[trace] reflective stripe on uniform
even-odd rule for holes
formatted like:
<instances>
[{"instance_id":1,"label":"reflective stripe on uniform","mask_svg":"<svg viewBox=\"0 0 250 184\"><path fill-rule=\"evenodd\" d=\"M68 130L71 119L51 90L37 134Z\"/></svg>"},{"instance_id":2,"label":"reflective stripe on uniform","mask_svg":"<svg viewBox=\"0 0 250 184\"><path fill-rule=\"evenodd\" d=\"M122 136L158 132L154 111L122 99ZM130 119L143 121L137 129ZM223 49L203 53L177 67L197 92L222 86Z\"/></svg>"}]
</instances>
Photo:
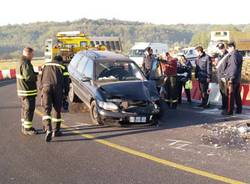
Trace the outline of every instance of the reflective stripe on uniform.
<instances>
[{"instance_id":1,"label":"reflective stripe on uniform","mask_svg":"<svg viewBox=\"0 0 250 184\"><path fill-rule=\"evenodd\" d=\"M23 127L26 128L32 128L32 123L33 122L24 120L22 124Z\"/></svg>"},{"instance_id":2,"label":"reflective stripe on uniform","mask_svg":"<svg viewBox=\"0 0 250 184\"><path fill-rule=\"evenodd\" d=\"M23 93L30 93L37 92L37 88L36 90L17 90L18 92Z\"/></svg>"},{"instance_id":3,"label":"reflective stripe on uniform","mask_svg":"<svg viewBox=\"0 0 250 184\"><path fill-rule=\"evenodd\" d=\"M39 91L35 90L26 90L28 91L22 90L17 90L18 96L32 96L37 95L37 92Z\"/></svg>"},{"instance_id":4,"label":"reflective stripe on uniform","mask_svg":"<svg viewBox=\"0 0 250 184\"><path fill-rule=\"evenodd\" d=\"M65 72L64 71L63 76L69 76L69 72Z\"/></svg>"},{"instance_id":5,"label":"reflective stripe on uniform","mask_svg":"<svg viewBox=\"0 0 250 184\"><path fill-rule=\"evenodd\" d=\"M52 118L52 122L63 122L65 120L61 119Z\"/></svg>"},{"instance_id":6,"label":"reflective stripe on uniform","mask_svg":"<svg viewBox=\"0 0 250 184\"><path fill-rule=\"evenodd\" d=\"M45 115L47 116L43 116L42 119L43 120L51 120L51 116Z\"/></svg>"},{"instance_id":7,"label":"reflective stripe on uniform","mask_svg":"<svg viewBox=\"0 0 250 184\"><path fill-rule=\"evenodd\" d=\"M165 99L164 101L172 103L175 103L179 101L177 100L173 100Z\"/></svg>"},{"instance_id":8,"label":"reflective stripe on uniform","mask_svg":"<svg viewBox=\"0 0 250 184\"><path fill-rule=\"evenodd\" d=\"M18 94L18 96L36 96L38 94L36 93L33 93L29 94Z\"/></svg>"},{"instance_id":9,"label":"reflective stripe on uniform","mask_svg":"<svg viewBox=\"0 0 250 184\"><path fill-rule=\"evenodd\" d=\"M46 66L58 66L62 68L64 71L65 67L64 66L57 63L47 63L43 65Z\"/></svg>"}]
</instances>

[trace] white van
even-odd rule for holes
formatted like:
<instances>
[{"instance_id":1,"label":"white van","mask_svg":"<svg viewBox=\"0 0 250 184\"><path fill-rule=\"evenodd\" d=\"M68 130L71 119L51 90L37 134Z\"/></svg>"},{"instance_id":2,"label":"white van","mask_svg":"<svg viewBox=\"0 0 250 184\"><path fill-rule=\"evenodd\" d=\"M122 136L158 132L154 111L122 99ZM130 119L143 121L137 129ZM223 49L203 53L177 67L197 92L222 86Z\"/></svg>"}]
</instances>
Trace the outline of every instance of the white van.
<instances>
[{"instance_id":1,"label":"white van","mask_svg":"<svg viewBox=\"0 0 250 184\"><path fill-rule=\"evenodd\" d=\"M159 43L143 42L136 42L132 48L130 49L129 56L130 59L136 62L139 67L142 67L143 60L144 54L144 52L147 47L151 47L153 50L153 54L157 56L168 51L168 45L163 43Z\"/></svg>"}]
</instances>

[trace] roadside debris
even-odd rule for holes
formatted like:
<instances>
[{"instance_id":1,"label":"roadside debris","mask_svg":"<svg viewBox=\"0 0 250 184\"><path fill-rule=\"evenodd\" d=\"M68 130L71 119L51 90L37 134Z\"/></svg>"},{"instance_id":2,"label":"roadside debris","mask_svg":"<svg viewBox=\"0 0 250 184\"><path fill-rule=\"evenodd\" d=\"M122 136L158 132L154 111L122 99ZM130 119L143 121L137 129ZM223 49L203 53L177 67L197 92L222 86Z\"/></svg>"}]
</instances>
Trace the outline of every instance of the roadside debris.
<instances>
[{"instance_id":1,"label":"roadside debris","mask_svg":"<svg viewBox=\"0 0 250 184\"><path fill-rule=\"evenodd\" d=\"M80 113L84 112L88 112L89 110L86 105L83 104L85 103L70 103L69 108L69 112L76 113L82 112Z\"/></svg>"},{"instance_id":2,"label":"roadside debris","mask_svg":"<svg viewBox=\"0 0 250 184\"><path fill-rule=\"evenodd\" d=\"M210 145L214 145L214 147L219 148L223 147L237 149L245 150L249 149L250 131L250 127L248 127L246 123L242 124L243 123L236 125L230 125L225 123L221 125L215 124L211 125L205 124L201 126L202 128L206 129L206 133L205 133L201 136L201 140L203 144Z\"/></svg>"}]
</instances>

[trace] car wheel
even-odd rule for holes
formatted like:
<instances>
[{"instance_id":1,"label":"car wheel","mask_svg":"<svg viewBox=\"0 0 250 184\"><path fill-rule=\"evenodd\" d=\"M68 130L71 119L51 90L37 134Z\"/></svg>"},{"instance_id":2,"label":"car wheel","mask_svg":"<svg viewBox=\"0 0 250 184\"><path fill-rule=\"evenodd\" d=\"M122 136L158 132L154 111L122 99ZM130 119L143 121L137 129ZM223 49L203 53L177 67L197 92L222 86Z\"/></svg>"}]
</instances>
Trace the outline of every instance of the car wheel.
<instances>
[{"instance_id":1,"label":"car wheel","mask_svg":"<svg viewBox=\"0 0 250 184\"><path fill-rule=\"evenodd\" d=\"M103 123L98 114L96 105L96 101L95 100L91 102L90 114L92 122L95 124L103 125Z\"/></svg>"},{"instance_id":2,"label":"car wheel","mask_svg":"<svg viewBox=\"0 0 250 184\"><path fill-rule=\"evenodd\" d=\"M73 86L72 82L71 84L70 82L69 96L69 101L73 103L74 102L78 102L78 98L74 91Z\"/></svg>"}]
</instances>

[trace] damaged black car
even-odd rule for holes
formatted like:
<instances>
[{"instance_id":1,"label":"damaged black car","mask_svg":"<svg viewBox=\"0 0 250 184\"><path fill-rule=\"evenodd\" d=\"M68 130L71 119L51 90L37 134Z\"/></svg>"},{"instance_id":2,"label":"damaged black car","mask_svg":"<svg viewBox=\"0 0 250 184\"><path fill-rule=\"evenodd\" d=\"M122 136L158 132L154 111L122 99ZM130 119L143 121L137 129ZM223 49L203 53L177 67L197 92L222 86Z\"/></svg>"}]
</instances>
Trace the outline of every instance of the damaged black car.
<instances>
[{"instance_id":1,"label":"damaged black car","mask_svg":"<svg viewBox=\"0 0 250 184\"><path fill-rule=\"evenodd\" d=\"M104 51L81 51L74 56L68 67L71 80L69 98L71 102L75 102L79 99L87 105L90 111L90 115L93 122L94 123L102 124L116 122L121 123L142 123L157 124L160 111L159 103L160 99L159 94L156 88L155 81L147 80L144 75L135 62L120 54Z\"/></svg>"}]
</instances>

